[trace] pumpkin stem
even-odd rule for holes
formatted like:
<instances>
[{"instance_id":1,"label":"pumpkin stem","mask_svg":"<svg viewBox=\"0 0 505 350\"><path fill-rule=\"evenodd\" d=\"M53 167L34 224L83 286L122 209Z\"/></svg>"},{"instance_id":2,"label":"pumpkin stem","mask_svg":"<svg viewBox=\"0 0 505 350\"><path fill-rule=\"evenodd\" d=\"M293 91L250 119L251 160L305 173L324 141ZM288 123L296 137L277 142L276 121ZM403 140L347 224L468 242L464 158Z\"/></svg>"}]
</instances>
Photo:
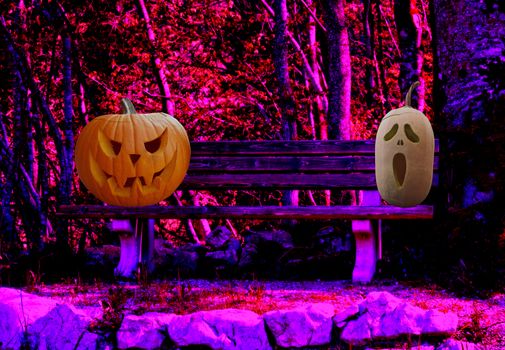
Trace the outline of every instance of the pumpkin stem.
<instances>
[{"instance_id":1,"label":"pumpkin stem","mask_svg":"<svg viewBox=\"0 0 505 350\"><path fill-rule=\"evenodd\" d=\"M137 113L130 99L126 98L123 98L121 101L121 113L124 114L137 114Z\"/></svg>"},{"instance_id":2,"label":"pumpkin stem","mask_svg":"<svg viewBox=\"0 0 505 350\"><path fill-rule=\"evenodd\" d=\"M415 88L420 85L420 83L419 81L415 81L410 87L406 96L405 101L405 106L412 107L411 103L411 99L412 93Z\"/></svg>"}]
</instances>

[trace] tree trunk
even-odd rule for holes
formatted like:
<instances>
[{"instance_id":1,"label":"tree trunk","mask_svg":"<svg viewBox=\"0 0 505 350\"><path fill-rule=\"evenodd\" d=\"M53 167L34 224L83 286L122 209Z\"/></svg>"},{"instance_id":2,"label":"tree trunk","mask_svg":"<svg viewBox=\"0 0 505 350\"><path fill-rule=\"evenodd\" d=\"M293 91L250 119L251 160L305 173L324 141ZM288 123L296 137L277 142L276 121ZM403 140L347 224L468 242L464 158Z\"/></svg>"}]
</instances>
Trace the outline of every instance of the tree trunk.
<instances>
[{"instance_id":1,"label":"tree trunk","mask_svg":"<svg viewBox=\"0 0 505 350\"><path fill-rule=\"evenodd\" d=\"M325 25L327 29L328 52L329 100L328 112L329 132L329 138L334 139L349 140L351 137L351 112L350 108L351 100L351 64L349 46L349 41L345 16L345 0L323 0L322 3Z\"/></svg>"},{"instance_id":2,"label":"tree trunk","mask_svg":"<svg viewBox=\"0 0 505 350\"><path fill-rule=\"evenodd\" d=\"M50 196L49 189L49 172L47 168L47 156L44 142L46 138L45 124L40 116L32 97L32 117L34 122L33 124L35 128L35 139L38 152L37 159L37 180L36 187L40 194L40 235L46 235L49 227L48 223L49 197Z\"/></svg>"},{"instance_id":3,"label":"tree trunk","mask_svg":"<svg viewBox=\"0 0 505 350\"><path fill-rule=\"evenodd\" d=\"M434 18L435 100L436 130L440 130L441 155L440 182L442 186L440 195L439 218L446 219L441 223L449 236L448 246L451 250L445 255L452 270L457 272L456 279L470 282L472 289L478 285L486 287L503 284L504 256L500 238L503 234L505 219L505 158L505 127L503 121L505 109L505 64L502 57L505 50L505 17L503 3L497 0L484 2L477 0L434 0L432 11Z\"/></svg>"},{"instance_id":4,"label":"tree trunk","mask_svg":"<svg viewBox=\"0 0 505 350\"><path fill-rule=\"evenodd\" d=\"M156 38L154 30L153 30L149 14L144 0L137 0L138 6L145 24L151 51L151 60L154 72L155 72L158 85L161 95L163 111L173 116L175 109L171 96L171 92L161 60L156 50Z\"/></svg>"},{"instance_id":5,"label":"tree trunk","mask_svg":"<svg viewBox=\"0 0 505 350\"><path fill-rule=\"evenodd\" d=\"M368 110L372 110L376 103L374 96L374 92L376 85L374 75L374 68L373 66L375 58L375 54L373 38L373 13L371 0L363 0L363 14L362 18L363 28L363 42L365 49L366 57L369 63L365 66L365 78L366 100Z\"/></svg>"},{"instance_id":6,"label":"tree trunk","mask_svg":"<svg viewBox=\"0 0 505 350\"><path fill-rule=\"evenodd\" d=\"M6 242L13 243L16 238L14 222L14 216L12 204L12 196L14 184L13 169L13 161L6 159L6 152L1 148L7 146L7 131L3 120L4 114L0 112L0 169L6 170L1 173L0 179L1 191L0 190L1 198L0 197L1 203L0 213L1 217L0 224L0 231L4 235Z\"/></svg>"},{"instance_id":7,"label":"tree trunk","mask_svg":"<svg viewBox=\"0 0 505 350\"><path fill-rule=\"evenodd\" d=\"M297 138L296 113L296 107L291 86L289 75L288 50L288 33L287 22L288 14L286 0L275 0L273 8L274 12L274 46L273 50L275 71L278 82L278 89L279 103L281 114L281 138L285 140L293 140ZM298 191L294 190L292 191L283 191L283 205L298 205Z\"/></svg>"},{"instance_id":8,"label":"tree trunk","mask_svg":"<svg viewBox=\"0 0 505 350\"><path fill-rule=\"evenodd\" d=\"M345 0L322 0L322 5L324 22L327 29L328 79L328 133L330 139L350 140L352 136L351 129L351 62L349 44L349 40L345 15ZM355 200L354 191L348 191L351 197L350 201L354 204Z\"/></svg>"},{"instance_id":9,"label":"tree trunk","mask_svg":"<svg viewBox=\"0 0 505 350\"><path fill-rule=\"evenodd\" d=\"M328 138L328 128L326 119L328 103L326 94L321 86L322 86L321 79L321 74L322 74L319 63L320 54L317 49L318 45L317 40L317 25L322 26L322 24L317 21L316 9L313 9L311 14L312 18L309 24L309 39L310 55L309 53L310 62L315 82L314 87L316 94L315 103L311 106L314 120L315 127L313 132L314 134L314 139L327 140ZM307 5L312 9L313 0L307 1ZM310 84L310 77L307 76L307 80ZM308 75L307 70L306 73Z\"/></svg>"},{"instance_id":10,"label":"tree trunk","mask_svg":"<svg viewBox=\"0 0 505 350\"><path fill-rule=\"evenodd\" d=\"M274 7L275 21L274 30L275 34L274 43L274 63L276 75L278 82L278 93L280 101L279 104L281 110L282 126L281 136L283 140L291 140L296 139L297 135L296 122L296 113L295 102L293 98L293 93L289 77L288 50L288 41L287 20L288 14L287 9L286 0L274 0Z\"/></svg>"},{"instance_id":11,"label":"tree trunk","mask_svg":"<svg viewBox=\"0 0 505 350\"><path fill-rule=\"evenodd\" d=\"M62 129L64 136L65 151L63 156L66 158L65 165L61 170L60 185L59 187L61 204L66 204L70 202L70 197L72 189L73 175L73 158L74 146L73 123L73 112L72 99L73 95L72 82L72 60L71 39L69 34L65 34L62 39L63 43L62 62L63 60L63 81L64 97L63 99L64 121Z\"/></svg>"},{"instance_id":12,"label":"tree trunk","mask_svg":"<svg viewBox=\"0 0 505 350\"><path fill-rule=\"evenodd\" d=\"M394 0L394 6L395 20L399 38L399 46L401 51L400 64L400 86L401 96L405 96L411 84L417 81L421 83L412 96L412 102L414 107L422 111L424 108L424 81L422 78L423 54L422 47L422 18L418 12L415 0Z\"/></svg>"},{"instance_id":13,"label":"tree trunk","mask_svg":"<svg viewBox=\"0 0 505 350\"><path fill-rule=\"evenodd\" d=\"M12 39L2 16L0 22L4 40L10 57L13 79L13 101L14 107L12 121L13 126L11 138L13 146L11 151L8 141L6 128L2 125L2 153L3 169L6 173L4 193L8 197L4 200L7 209L6 214L8 227L11 219L15 220L20 216L22 228L26 234L30 249L38 250L41 246L40 203L38 194L33 183L34 179L33 170L34 161L32 125L30 111L31 107L26 80L18 61L18 56L13 44ZM20 11L18 18L19 31L23 34L26 30L24 12ZM28 62L28 57L25 53L24 59ZM20 9L24 9L24 5L20 3Z\"/></svg>"},{"instance_id":14,"label":"tree trunk","mask_svg":"<svg viewBox=\"0 0 505 350\"><path fill-rule=\"evenodd\" d=\"M377 78L383 99L383 110L387 111L391 110L391 106L389 92L389 87L386 80L386 67L383 66L384 60L384 53L383 42L381 33L382 17L382 11L380 5L380 0L375 0L376 14L377 15L376 22L377 34L376 32L377 41L378 45L377 46L376 55L378 68L377 70L379 74Z\"/></svg>"},{"instance_id":15,"label":"tree trunk","mask_svg":"<svg viewBox=\"0 0 505 350\"><path fill-rule=\"evenodd\" d=\"M310 63L313 71L316 75L317 69L317 50L316 27L316 23L314 17L317 18L314 10L313 13L313 17L310 18L308 24L308 31L310 54L309 52ZM314 100L308 106L308 111L309 119L311 126L312 139L314 140L318 139L318 125L316 125L316 116L319 117L321 112L320 96L316 96ZM308 75L306 69L304 72L305 82L305 86L307 90L310 88L310 83ZM312 6L312 0L308 0L307 5L310 9ZM319 80L319 75L315 78Z\"/></svg>"},{"instance_id":16,"label":"tree trunk","mask_svg":"<svg viewBox=\"0 0 505 350\"><path fill-rule=\"evenodd\" d=\"M31 111L31 105L30 92L23 83L22 91L21 93L26 95L23 99L22 116L21 130L23 135L22 139L24 143L22 153L21 159L31 181L34 181L34 154L33 143L32 120L30 113ZM27 17L28 11L24 2L22 0L18 2L19 18L19 30L18 35L28 43L28 38ZM38 40L37 35L28 35L33 40ZM26 52L28 62L32 61L31 60L29 51ZM28 44L32 45L33 41Z\"/></svg>"}]
</instances>

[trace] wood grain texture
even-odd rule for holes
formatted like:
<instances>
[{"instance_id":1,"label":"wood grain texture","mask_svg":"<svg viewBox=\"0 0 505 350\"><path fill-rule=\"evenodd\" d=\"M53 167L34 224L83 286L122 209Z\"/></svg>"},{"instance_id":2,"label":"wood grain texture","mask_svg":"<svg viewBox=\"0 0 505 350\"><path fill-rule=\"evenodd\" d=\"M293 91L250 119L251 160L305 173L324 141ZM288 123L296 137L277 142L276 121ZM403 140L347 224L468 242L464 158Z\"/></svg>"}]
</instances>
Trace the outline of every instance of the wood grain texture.
<instances>
[{"instance_id":1,"label":"wood grain texture","mask_svg":"<svg viewBox=\"0 0 505 350\"><path fill-rule=\"evenodd\" d=\"M71 218L126 218L131 217L154 218L174 218L178 219L191 218L212 218L261 219L380 219L431 219L433 215L433 206L423 205L407 208L402 208L391 206L339 206L283 207L275 206L253 207L233 206L213 207L191 206L184 207L178 206L119 207L113 206L88 205L61 205L56 216Z\"/></svg>"},{"instance_id":2,"label":"wood grain texture","mask_svg":"<svg viewBox=\"0 0 505 350\"><path fill-rule=\"evenodd\" d=\"M377 189L374 173L321 174L287 174L281 173L263 174L259 174L188 174L181 185L179 189L198 189L202 190L221 189L263 189L267 188L272 189ZM438 186L438 175L434 173L433 182L433 186Z\"/></svg>"},{"instance_id":3,"label":"wood grain texture","mask_svg":"<svg viewBox=\"0 0 505 350\"><path fill-rule=\"evenodd\" d=\"M255 157L213 156L196 156L192 155L188 173L213 172L231 173L250 172L254 173L261 172L312 172L329 172L333 173L342 172L354 172L358 171L371 172L375 171L375 158L372 156L351 156L347 155L337 156L271 156L259 155ZM434 170L438 170L438 156L436 156L434 162Z\"/></svg>"},{"instance_id":4,"label":"wood grain texture","mask_svg":"<svg viewBox=\"0 0 505 350\"><path fill-rule=\"evenodd\" d=\"M247 155L251 156L256 155L288 155L292 154L301 155L351 155L366 154L373 155L375 150L375 140L335 141L337 140L321 141L304 140L302 141L223 141L191 142L191 148L193 156L228 155ZM438 139L435 142L435 153L439 153L439 144Z\"/></svg>"}]
</instances>

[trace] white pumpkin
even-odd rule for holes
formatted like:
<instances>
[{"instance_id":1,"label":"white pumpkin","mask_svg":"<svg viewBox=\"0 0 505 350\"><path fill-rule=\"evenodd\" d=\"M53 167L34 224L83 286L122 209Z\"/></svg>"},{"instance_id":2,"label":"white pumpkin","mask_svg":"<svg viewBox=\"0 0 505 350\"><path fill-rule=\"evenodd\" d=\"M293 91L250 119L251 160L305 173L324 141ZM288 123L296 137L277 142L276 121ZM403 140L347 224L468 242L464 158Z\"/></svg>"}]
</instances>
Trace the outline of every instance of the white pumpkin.
<instances>
[{"instance_id":1,"label":"white pumpkin","mask_svg":"<svg viewBox=\"0 0 505 350\"><path fill-rule=\"evenodd\" d=\"M430 123L426 116L420 111L411 107L411 95L414 88L418 86L420 82L416 82L409 89L404 107L390 111L382 120L378 128L375 146L375 170L377 187L383 199L390 204L402 207L410 207L421 203L427 196L432 186L434 154L434 134Z\"/></svg>"}]
</instances>

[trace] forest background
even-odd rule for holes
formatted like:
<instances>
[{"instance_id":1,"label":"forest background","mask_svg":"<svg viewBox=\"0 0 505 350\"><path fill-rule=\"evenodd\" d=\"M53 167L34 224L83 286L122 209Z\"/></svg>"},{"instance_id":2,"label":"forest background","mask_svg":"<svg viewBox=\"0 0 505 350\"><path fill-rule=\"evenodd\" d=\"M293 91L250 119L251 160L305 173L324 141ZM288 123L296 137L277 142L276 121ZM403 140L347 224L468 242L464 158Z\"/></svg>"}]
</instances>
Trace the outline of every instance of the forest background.
<instances>
[{"instance_id":1,"label":"forest background","mask_svg":"<svg viewBox=\"0 0 505 350\"><path fill-rule=\"evenodd\" d=\"M129 97L141 112L164 111L176 117L185 127L191 140L373 139L381 119L389 110L400 106L410 84L418 80L422 83L414 96L414 105L428 116L440 141L440 187L429 199L436 204L436 219L427 225L395 227L395 246L392 254L393 278L418 277L443 281L463 290L499 288L505 268L505 203L504 199L505 139L505 6L500 0L385 0L264 0L258 1L238 0L110 1L94 0L86 2L10 0L0 3L0 255L2 267L25 261L32 268L49 255L57 262L80 253L87 246L104 243L107 226L85 221L68 226L53 216L59 204L97 202L78 181L73 162L74 142L82 127L96 116L118 112L120 98ZM183 240L203 239L215 223L201 220L189 233L187 224L159 223L160 234ZM237 200L236 194L217 196L204 193L187 193L177 197L183 202L211 203ZM264 202L281 200L281 192L239 200ZM312 197L299 193L300 202L325 204L325 192Z\"/></svg>"}]
</instances>

